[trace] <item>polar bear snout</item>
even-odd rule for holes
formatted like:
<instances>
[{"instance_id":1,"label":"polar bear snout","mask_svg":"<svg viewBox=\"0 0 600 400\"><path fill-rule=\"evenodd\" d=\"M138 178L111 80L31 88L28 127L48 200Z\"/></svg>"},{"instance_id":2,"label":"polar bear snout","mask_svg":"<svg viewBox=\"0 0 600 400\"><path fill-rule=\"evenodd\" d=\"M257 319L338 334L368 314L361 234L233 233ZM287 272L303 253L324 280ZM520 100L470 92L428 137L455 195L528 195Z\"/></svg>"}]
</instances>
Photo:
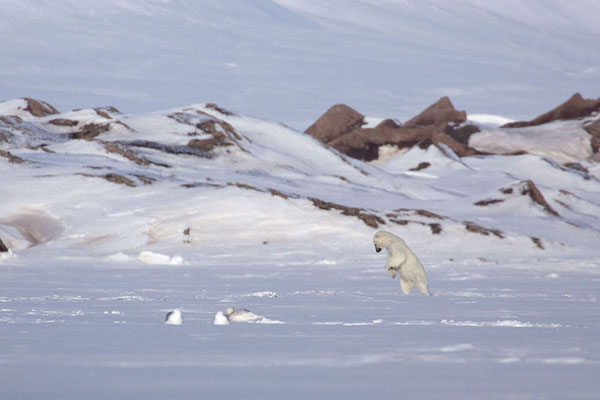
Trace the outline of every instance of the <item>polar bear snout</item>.
<instances>
[{"instance_id":1,"label":"polar bear snout","mask_svg":"<svg viewBox=\"0 0 600 400\"><path fill-rule=\"evenodd\" d=\"M379 247L378 247L376 244L374 245L376 252L379 252L383 249Z\"/></svg>"}]
</instances>

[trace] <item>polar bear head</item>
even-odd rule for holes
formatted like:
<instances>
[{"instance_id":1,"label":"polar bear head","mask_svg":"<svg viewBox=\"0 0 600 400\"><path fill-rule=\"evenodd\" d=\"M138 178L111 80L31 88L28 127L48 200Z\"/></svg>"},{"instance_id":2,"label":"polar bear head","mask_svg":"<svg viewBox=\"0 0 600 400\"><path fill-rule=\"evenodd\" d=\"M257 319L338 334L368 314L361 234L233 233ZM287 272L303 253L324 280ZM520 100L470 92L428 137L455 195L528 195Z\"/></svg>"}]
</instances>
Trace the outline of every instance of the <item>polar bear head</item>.
<instances>
[{"instance_id":1,"label":"polar bear head","mask_svg":"<svg viewBox=\"0 0 600 400\"><path fill-rule=\"evenodd\" d=\"M397 237L391 233L386 231L378 231L374 236L373 240L376 252L380 252L383 248L385 248Z\"/></svg>"}]
</instances>

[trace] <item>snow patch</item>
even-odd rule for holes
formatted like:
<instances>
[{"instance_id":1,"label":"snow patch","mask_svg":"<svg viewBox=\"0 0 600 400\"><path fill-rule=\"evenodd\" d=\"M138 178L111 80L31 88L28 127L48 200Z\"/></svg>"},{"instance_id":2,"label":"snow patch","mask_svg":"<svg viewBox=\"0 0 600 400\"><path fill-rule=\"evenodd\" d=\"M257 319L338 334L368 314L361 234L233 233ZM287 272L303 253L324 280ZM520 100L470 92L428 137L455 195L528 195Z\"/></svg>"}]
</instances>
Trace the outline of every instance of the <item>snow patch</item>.
<instances>
[{"instance_id":1,"label":"snow patch","mask_svg":"<svg viewBox=\"0 0 600 400\"><path fill-rule=\"evenodd\" d=\"M171 256L159 253L148 251L143 251L139 253L137 259L140 261L147 264L166 265L183 265L185 260L180 256L175 256L171 257Z\"/></svg>"}]
</instances>

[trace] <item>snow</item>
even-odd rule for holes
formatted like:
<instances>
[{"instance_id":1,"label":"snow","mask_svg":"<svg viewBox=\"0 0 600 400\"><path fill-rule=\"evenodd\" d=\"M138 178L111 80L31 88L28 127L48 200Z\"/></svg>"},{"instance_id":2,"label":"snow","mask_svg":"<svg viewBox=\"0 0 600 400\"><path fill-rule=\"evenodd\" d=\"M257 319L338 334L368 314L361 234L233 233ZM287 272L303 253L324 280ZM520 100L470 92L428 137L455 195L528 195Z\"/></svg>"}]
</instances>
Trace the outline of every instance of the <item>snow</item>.
<instances>
[{"instance_id":1,"label":"snow","mask_svg":"<svg viewBox=\"0 0 600 400\"><path fill-rule=\"evenodd\" d=\"M468 113L468 121L477 125L489 128L494 127L498 127L515 121L511 119L503 116L501 116L490 114L474 114Z\"/></svg>"},{"instance_id":2,"label":"snow","mask_svg":"<svg viewBox=\"0 0 600 400\"><path fill-rule=\"evenodd\" d=\"M240 112L281 122L303 131L333 104L345 103L368 115L394 116L406 121L442 96L449 95L457 107L474 114L493 111L517 120L529 119L561 103L577 90L587 97L596 97L600 89L600 55L597 49L600 6L594 1L578 0L567 5L561 0L546 0L491 2L464 0L449 5L446 1L366 0L321 2L288 0L240 2L232 0L203 0L201 8L196 2L181 0L144 1L140 0L61 0L57 2L29 0L5 0L0 11L0 36L12 39L0 43L0 91L4 99L29 96L46 100L60 110L111 104L126 113L146 112L209 100Z\"/></svg>"},{"instance_id":3,"label":"snow","mask_svg":"<svg viewBox=\"0 0 600 400\"><path fill-rule=\"evenodd\" d=\"M17 165L0 158L5 184L0 187L0 236L11 252L0 254L0 384L4 398L95 398L120 397L164 398L166 394L183 398L216 397L306 398L327 393L328 398L412 396L434 398L593 398L600 389L595 377L600 370L598 302L600 218L600 180L593 163L587 173L565 167L546 155L456 157L448 148L414 148L377 166L350 159L283 125L241 115L224 115L202 104L149 113L113 115L132 129L106 131L92 141L69 139L47 125L48 117L30 120L27 135L15 128L13 140L0 146L26 161ZM372 236L380 228L401 235L425 266L432 295L402 295L397 281L390 279L372 245ZM187 140L203 136L186 136L197 122L208 120L228 122L240 138L208 155L167 152L158 148L126 147L153 164L136 164L133 159L108 151L103 143L145 140L182 149ZM379 216L386 222L375 229L354 216L316 207L311 197ZM559 216L552 215L522 192L530 178ZM165 328L165 313L178 310L185 315L185 325ZM135 188L109 181L102 177L110 172L132 178ZM233 323L222 310L249 310L243 323ZM564 122L546 127L558 143ZM95 120L97 114L78 112L82 124ZM486 234L466 230L467 222L489 230ZM21 378L32 384L11 385ZM475 203L496 199L483 207Z\"/></svg>"},{"instance_id":4,"label":"snow","mask_svg":"<svg viewBox=\"0 0 600 400\"><path fill-rule=\"evenodd\" d=\"M0 155L0 238L10 251L0 253L0 399L207 398L328 398L593 399L600 393L600 294L600 166L590 158L590 135L582 128L592 117L527 128L499 128L509 121L529 119L555 106L579 90L586 98L599 96L600 3L580 0L566 4L558 0L487 2L464 0L450 4L439 0L274 1L184 0L63 0L59 1L5 0L0 8L0 59L0 150L24 161L19 165ZM382 148L379 163L365 163L345 156L300 133L333 104L346 103L365 115L366 127L377 126L383 116L407 120L445 94L481 129L468 143L481 151L528 154L458 157L446 146ZM431 295L402 295L398 281L390 279L371 241L378 229L400 234L426 267ZM54 104L62 113L39 118L28 112L24 95ZM190 148L189 141L215 138L202 126L209 125L226 138L226 145L207 151ZM87 124L106 125L107 130L90 140L68 138ZM548 204L542 205L527 193L531 180ZM57 126L53 119L77 121L76 126ZM92 106L117 106L105 116ZM232 110L232 114L198 101L209 101Z\"/></svg>"},{"instance_id":5,"label":"snow","mask_svg":"<svg viewBox=\"0 0 600 400\"><path fill-rule=\"evenodd\" d=\"M518 128L492 129L486 130L473 134L469 139L469 145L479 150L497 153L508 153L520 151L525 151L535 154L545 155L561 163L577 162L588 158L592 156L591 141L591 136L582 128L581 121L559 121L541 126Z\"/></svg>"}]
</instances>

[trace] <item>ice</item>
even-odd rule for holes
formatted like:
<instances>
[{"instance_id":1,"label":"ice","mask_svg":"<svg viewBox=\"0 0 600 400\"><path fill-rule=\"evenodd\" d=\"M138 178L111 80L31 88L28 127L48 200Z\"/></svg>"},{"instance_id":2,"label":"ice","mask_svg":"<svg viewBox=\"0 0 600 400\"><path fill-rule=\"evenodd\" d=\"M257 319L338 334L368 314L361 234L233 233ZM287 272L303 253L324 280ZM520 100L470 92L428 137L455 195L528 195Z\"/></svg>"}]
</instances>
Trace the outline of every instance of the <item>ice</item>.
<instances>
[{"instance_id":1,"label":"ice","mask_svg":"<svg viewBox=\"0 0 600 400\"><path fill-rule=\"evenodd\" d=\"M141 251L137 258L141 262L149 264L170 265L183 265L184 263L182 256L171 256L163 254L150 251ZM118 257L119 261L123 258Z\"/></svg>"}]
</instances>

